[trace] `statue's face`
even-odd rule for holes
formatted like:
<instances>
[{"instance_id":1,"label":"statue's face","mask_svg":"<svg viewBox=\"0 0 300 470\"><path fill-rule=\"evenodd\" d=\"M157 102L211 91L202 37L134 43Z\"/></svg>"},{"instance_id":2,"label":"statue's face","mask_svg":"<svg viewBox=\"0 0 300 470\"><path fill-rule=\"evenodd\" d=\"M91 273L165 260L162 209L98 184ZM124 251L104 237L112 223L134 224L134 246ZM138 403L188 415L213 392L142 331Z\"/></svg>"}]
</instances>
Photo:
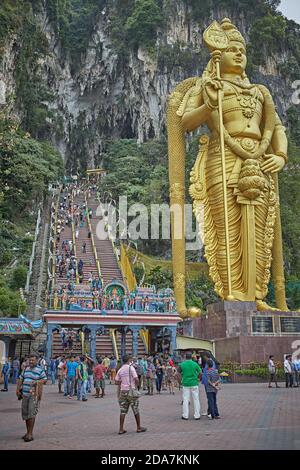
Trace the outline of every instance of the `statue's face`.
<instances>
[{"instance_id":1,"label":"statue's face","mask_svg":"<svg viewBox=\"0 0 300 470\"><path fill-rule=\"evenodd\" d=\"M221 59L220 63L221 73L233 73L241 75L244 71L247 63L246 52L245 48L242 43L238 42L231 42L226 50L227 51L222 52Z\"/></svg>"}]
</instances>

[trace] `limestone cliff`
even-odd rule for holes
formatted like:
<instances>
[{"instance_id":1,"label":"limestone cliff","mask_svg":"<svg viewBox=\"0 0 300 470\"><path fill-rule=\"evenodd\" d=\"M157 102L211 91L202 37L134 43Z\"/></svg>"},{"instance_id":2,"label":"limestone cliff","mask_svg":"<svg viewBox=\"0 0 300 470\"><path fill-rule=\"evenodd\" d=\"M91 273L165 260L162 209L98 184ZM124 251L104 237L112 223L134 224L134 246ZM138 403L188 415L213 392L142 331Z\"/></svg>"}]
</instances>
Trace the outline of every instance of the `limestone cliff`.
<instances>
[{"instance_id":1,"label":"limestone cliff","mask_svg":"<svg viewBox=\"0 0 300 470\"><path fill-rule=\"evenodd\" d=\"M152 47L133 46L125 44L117 48L112 25L112 14L118 0L98 2L100 6L85 51L74 61L69 51L64 48L55 23L49 14L48 1L41 1L38 9L31 10L37 29L45 40L46 48L30 52L37 55L36 61L26 58L21 69L22 53L30 36L22 34L22 28L5 37L0 66L0 104L5 106L8 112L17 114L23 122L26 112L26 103L23 99L20 87L26 95L27 84L20 85L22 79L30 83L39 83L40 89L34 91L36 100L40 99L40 120L45 119L45 125L37 136L50 139L63 156L70 171L101 164L102 152L107 138L137 138L140 143L150 138L159 138L165 130L165 110L167 96L177 83L188 76L200 75L208 59L208 54L202 43L202 32L214 17L218 20L229 15L249 41L251 37L251 29L254 19L249 20L245 12L239 10L235 15L226 6L226 2L215 2L220 8L209 9L201 15L193 15L192 2L181 0L156 2L164 15L164 22L157 27ZM263 64L252 68L250 74L252 80L266 84L271 90L281 116L285 120L287 110L290 106L292 77L281 74L281 67L293 56L290 50L275 50Z\"/></svg>"}]
</instances>

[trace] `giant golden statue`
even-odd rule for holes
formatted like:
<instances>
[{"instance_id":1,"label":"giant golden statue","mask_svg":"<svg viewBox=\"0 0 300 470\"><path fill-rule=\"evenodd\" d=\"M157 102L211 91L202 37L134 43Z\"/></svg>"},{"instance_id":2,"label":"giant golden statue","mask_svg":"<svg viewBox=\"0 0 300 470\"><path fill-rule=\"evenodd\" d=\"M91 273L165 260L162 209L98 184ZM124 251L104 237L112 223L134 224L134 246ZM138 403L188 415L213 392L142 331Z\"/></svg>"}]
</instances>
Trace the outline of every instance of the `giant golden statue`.
<instances>
[{"instance_id":1,"label":"giant golden statue","mask_svg":"<svg viewBox=\"0 0 300 470\"><path fill-rule=\"evenodd\" d=\"M246 64L246 45L243 37L229 19L225 18L220 24L214 21L204 33L204 41L211 53L211 58L202 76L190 78L179 84L169 98L167 115L170 193L170 203L183 209L185 196L185 131L192 131L204 124L210 129L210 137L203 134L200 138L199 152L191 174L190 193L193 199L193 208L198 222L202 227L204 214L204 236L205 254L216 292L224 300L255 301L259 310L270 310L265 301L272 268L277 308L286 310L279 203L277 172L283 168L287 160L287 140L284 128L277 114L269 90L263 85L251 84L245 72ZM184 217L180 223L184 235L176 236L175 227L178 223L172 213L172 243L174 286L178 310L182 317L188 315L185 303L185 254Z\"/></svg>"}]
</instances>

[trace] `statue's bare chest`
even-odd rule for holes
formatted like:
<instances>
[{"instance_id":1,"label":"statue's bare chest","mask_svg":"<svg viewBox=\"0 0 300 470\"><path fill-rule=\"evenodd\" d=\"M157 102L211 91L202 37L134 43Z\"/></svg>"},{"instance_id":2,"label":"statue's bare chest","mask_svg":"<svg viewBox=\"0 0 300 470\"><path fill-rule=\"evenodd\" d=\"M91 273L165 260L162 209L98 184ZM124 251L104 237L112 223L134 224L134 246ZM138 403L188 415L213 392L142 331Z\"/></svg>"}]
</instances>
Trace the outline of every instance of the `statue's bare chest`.
<instances>
[{"instance_id":1,"label":"statue's bare chest","mask_svg":"<svg viewBox=\"0 0 300 470\"><path fill-rule=\"evenodd\" d=\"M223 102L223 113L227 114L231 112L239 112L244 118L249 119L253 118L255 114L261 116L262 112L263 102L263 96L261 92L258 87L254 86L250 88L243 88L224 82L223 93L224 91Z\"/></svg>"}]
</instances>

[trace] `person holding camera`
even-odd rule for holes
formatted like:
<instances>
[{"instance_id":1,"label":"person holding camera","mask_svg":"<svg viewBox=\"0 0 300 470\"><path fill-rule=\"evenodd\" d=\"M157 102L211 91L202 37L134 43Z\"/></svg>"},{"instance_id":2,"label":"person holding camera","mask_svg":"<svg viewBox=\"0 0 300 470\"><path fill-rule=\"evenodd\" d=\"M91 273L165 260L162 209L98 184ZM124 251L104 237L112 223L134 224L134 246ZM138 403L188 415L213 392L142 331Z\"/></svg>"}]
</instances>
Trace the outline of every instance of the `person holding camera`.
<instances>
[{"instance_id":1,"label":"person holding camera","mask_svg":"<svg viewBox=\"0 0 300 470\"><path fill-rule=\"evenodd\" d=\"M43 386L47 381L47 376L43 367L37 364L38 358L35 354L31 354L29 358L29 366L25 367L20 376L17 385L16 394L19 400L22 400L22 417L26 424L27 431L23 438L24 442L29 442L33 440L33 430L35 422L35 418L37 414L42 395Z\"/></svg>"},{"instance_id":2,"label":"person holding camera","mask_svg":"<svg viewBox=\"0 0 300 470\"><path fill-rule=\"evenodd\" d=\"M144 432L148 429L143 427L142 428L141 424L139 408L139 398L140 394L137 389L137 387L139 384L138 376L134 367L132 364L132 356L126 354L123 358L123 366L119 370L116 376L115 382L118 387L118 392L117 392L120 409L120 422L119 435L124 434L127 432L124 427L125 418L128 412L130 406L131 406L135 417L137 428L138 433Z\"/></svg>"}]
</instances>

